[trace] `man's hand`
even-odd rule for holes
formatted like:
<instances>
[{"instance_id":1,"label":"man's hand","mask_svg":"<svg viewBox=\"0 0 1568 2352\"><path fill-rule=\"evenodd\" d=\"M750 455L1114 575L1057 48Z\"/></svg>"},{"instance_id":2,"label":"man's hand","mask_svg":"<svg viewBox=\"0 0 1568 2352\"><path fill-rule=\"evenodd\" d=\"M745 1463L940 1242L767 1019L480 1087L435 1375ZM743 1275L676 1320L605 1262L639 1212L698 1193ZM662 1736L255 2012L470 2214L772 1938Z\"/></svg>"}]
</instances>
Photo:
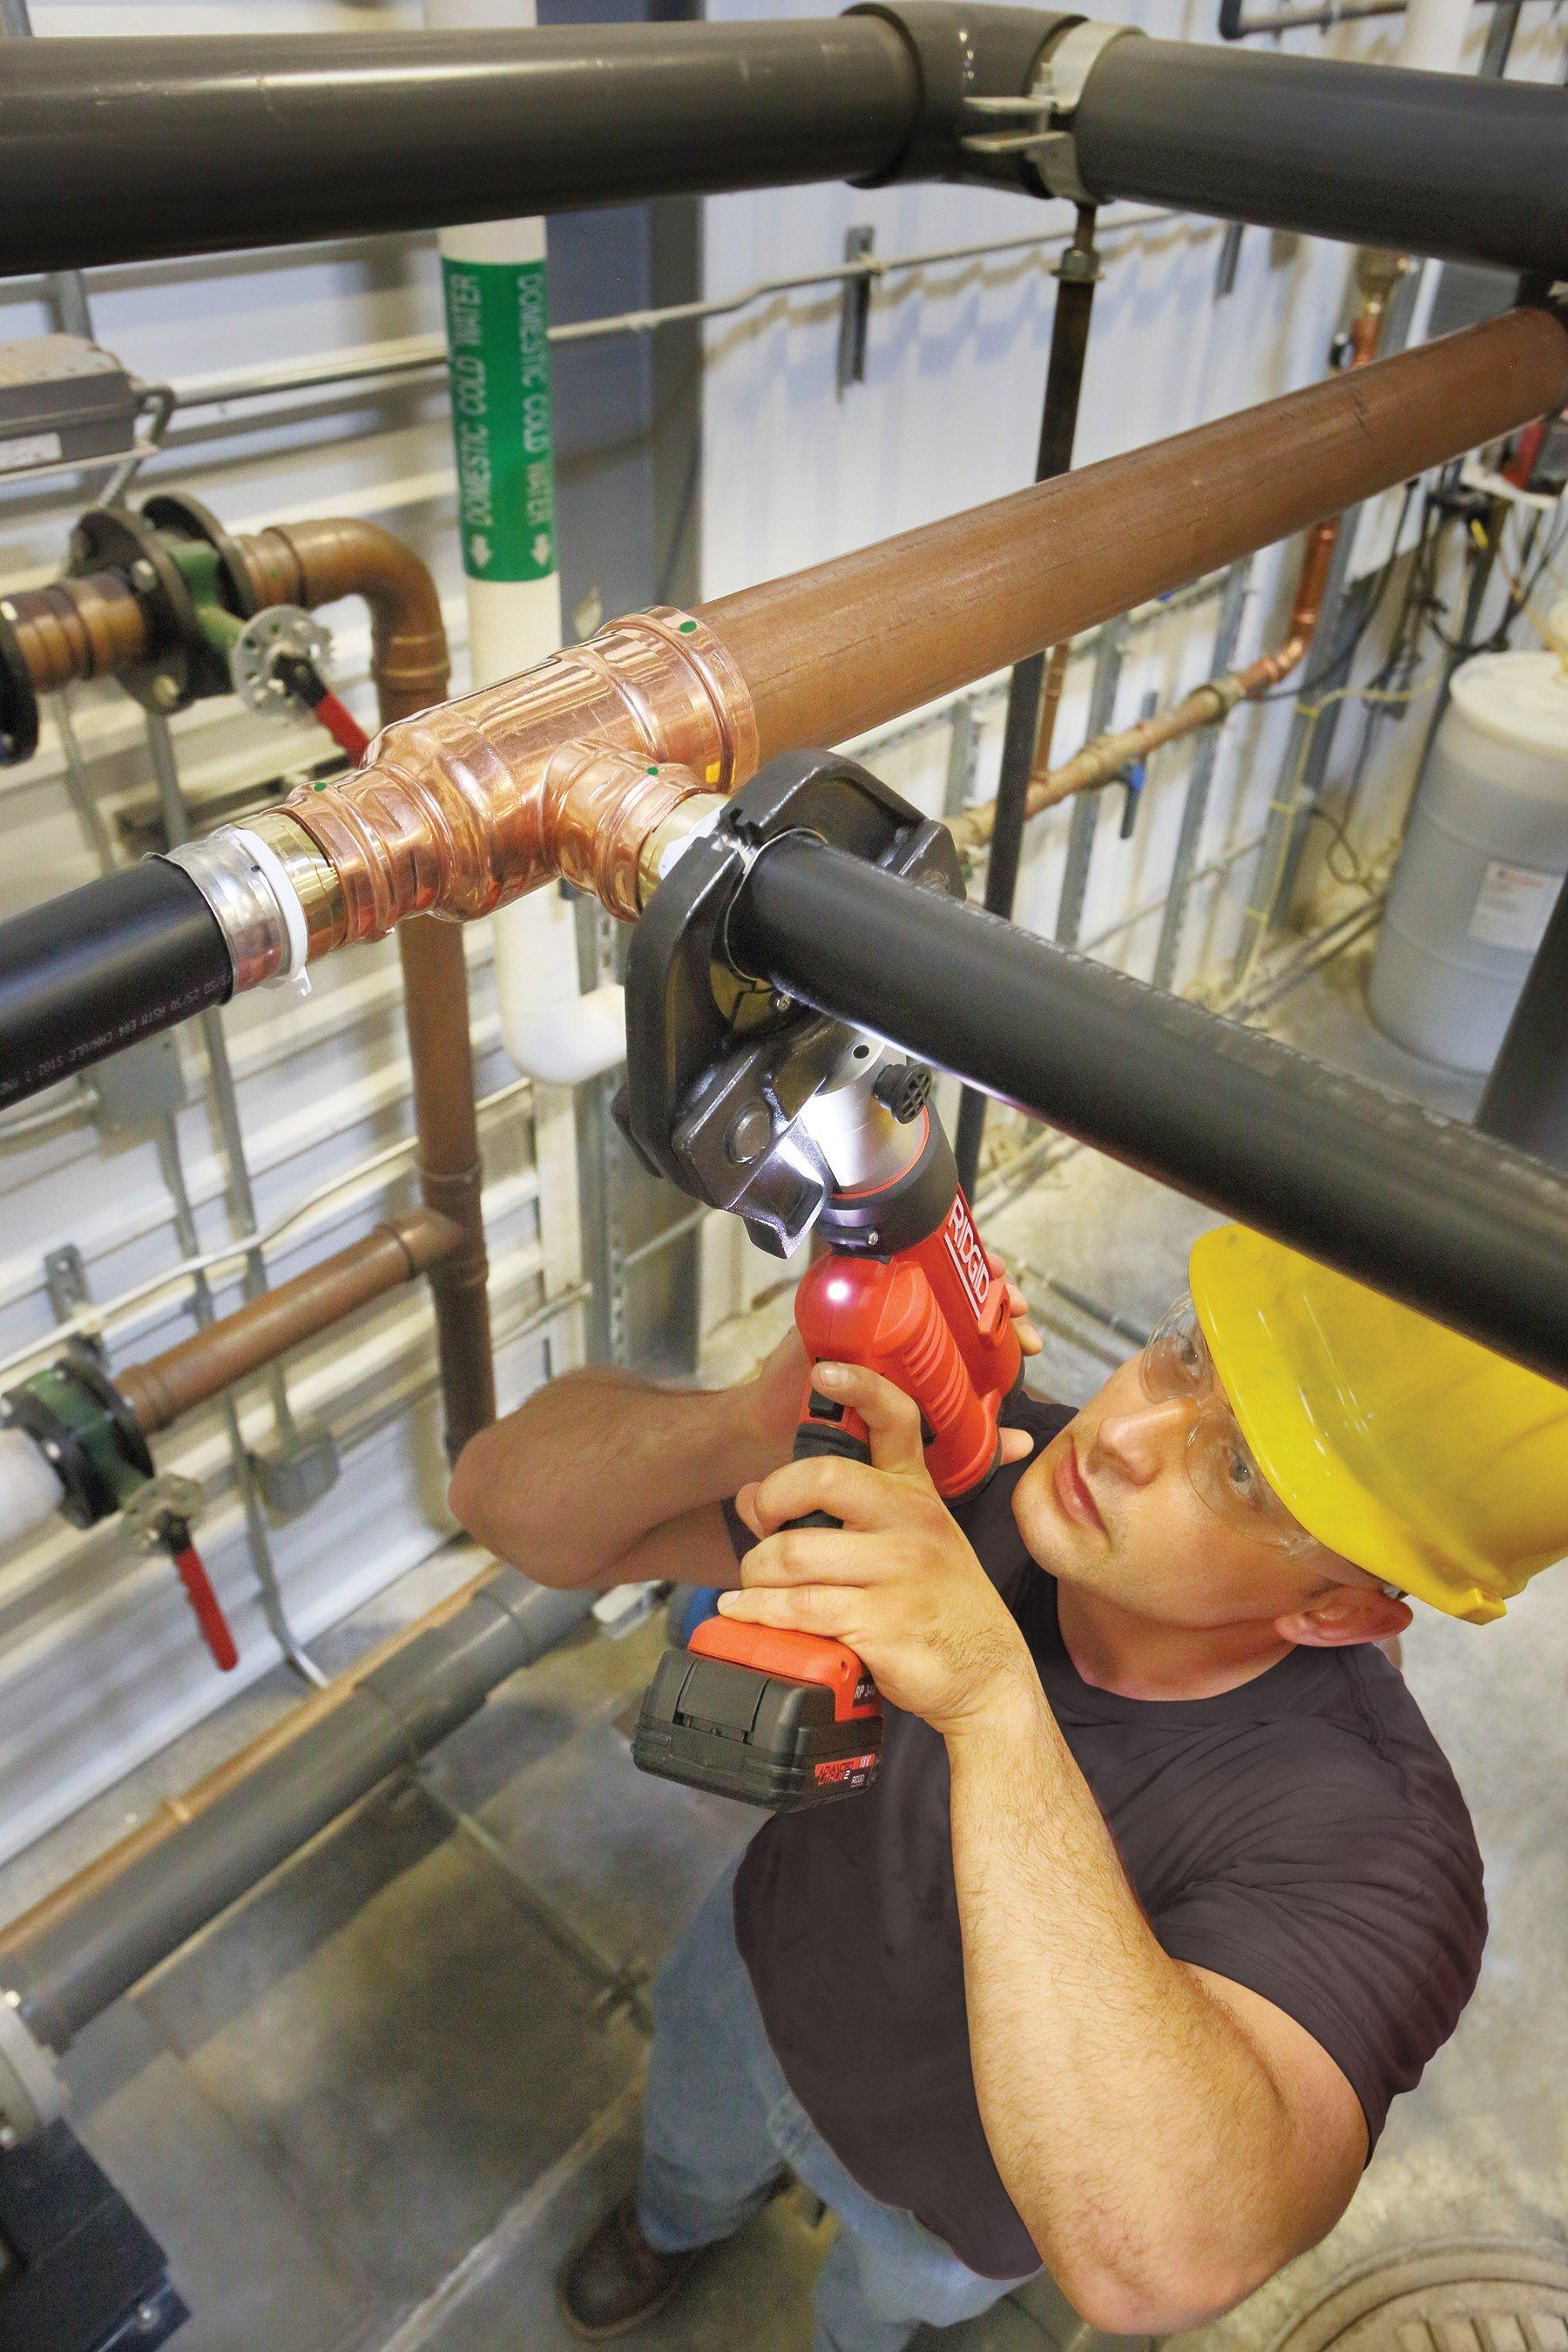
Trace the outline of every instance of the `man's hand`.
<instances>
[{"instance_id":1,"label":"man's hand","mask_svg":"<svg viewBox=\"0 0 1568 2352\"><path fill-rule=\"evenodd\" d=\"M1016 1625L938 1494L924 1466L918 1407L890 1382L858 1367L819 1363L813 1377L823 1391L858 1412L867 1424L872 1456L870 1466L829 1456L789 1463L736 1497L741 1516L761 1540L741 1563L742 1590L721 1597L720 1611L733 1619L817 1633L842 1641L865 1661L885 1697L946 1735L962 1729L1014 1692L1037 1687L1034 1665ZM1016 1462L1033 1450L1026 1432L1003 1431L1002 1459ZM792 1528L787 1522L822 1511L844 1523L837 1528Z\"/></svg>"}]
</instances>

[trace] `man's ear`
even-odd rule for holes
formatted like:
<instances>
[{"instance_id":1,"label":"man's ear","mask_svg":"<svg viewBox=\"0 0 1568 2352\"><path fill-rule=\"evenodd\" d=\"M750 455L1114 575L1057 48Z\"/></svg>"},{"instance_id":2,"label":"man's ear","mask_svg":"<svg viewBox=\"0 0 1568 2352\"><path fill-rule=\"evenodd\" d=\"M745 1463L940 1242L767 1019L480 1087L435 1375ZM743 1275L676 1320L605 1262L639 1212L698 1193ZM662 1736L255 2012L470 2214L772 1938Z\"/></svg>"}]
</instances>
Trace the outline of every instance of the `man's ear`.
<instances>
[{"instance_id":1,"label":"man's ear","mask_svg":"<svg viewBox=\"0 0 1568 2352\"><path fill-rule=\"evenodd\" d=\"M1276 1628L1284 1639L1300 1645L1324 1647L1351 1646L1372 1641L1381 1641L1402 1633L1411 1624L1413 1612L1405 1601L1391 1597L1376 1585L1337 1585L1314 1604L1275 1620Z\"/></svg>"}]
</instances>

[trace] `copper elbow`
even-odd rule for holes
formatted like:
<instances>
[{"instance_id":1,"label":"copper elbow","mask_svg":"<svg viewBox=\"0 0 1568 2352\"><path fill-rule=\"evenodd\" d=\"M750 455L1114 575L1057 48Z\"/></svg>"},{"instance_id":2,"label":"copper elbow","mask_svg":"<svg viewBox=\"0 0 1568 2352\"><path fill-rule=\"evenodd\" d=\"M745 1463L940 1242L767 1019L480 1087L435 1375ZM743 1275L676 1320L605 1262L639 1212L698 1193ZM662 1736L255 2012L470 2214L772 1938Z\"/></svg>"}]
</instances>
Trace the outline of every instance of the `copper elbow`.
<instances>
[{"instance_id":1,"label":"copper elbow","mask_svg":"<svg viewBox=\"0 0 1568 2352\"><path fill-rule=\"evenodd\" d=\"M364 599L372 620L372 667L384 721L405 717L444 698L450 667L440 602L428 569L413 549L377 524L353 518L334 518L273 527L239 541L240 553L259 604L299 604L313 608L353 595Z\"/></svg>"}]
</instances>

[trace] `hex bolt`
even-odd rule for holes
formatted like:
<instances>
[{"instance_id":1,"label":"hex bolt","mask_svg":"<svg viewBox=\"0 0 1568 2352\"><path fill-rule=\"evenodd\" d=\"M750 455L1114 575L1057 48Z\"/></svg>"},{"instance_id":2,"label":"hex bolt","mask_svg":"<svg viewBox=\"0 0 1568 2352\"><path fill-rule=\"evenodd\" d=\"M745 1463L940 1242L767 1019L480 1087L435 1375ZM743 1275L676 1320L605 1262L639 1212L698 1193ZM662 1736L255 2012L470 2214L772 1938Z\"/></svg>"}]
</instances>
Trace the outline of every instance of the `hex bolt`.
<instances>
[{"instance_id":1,"label":"hex bolt","mask_svg":"<svg viewBox=\"0 0 1568 2352\"><path fill-rule=\"evenodd\" d=\"M145 557L140 557L133 561L130 567L129 574L132 584L142 593L150 593L156 590L159 583L157 571L152 561Z\"/></svg>"},{"instance_id":2,"label":"hex bolt","mask_svg":"<svg viewBox=\"0 0 1568 2352\"><path fill-rule=\"evenodd\" d=\"M740 1108L731 1118L725 1136L725 1153L733 1164L745 1165L756 1160L766 1148L773 1136L772 1116L762 1103L753 1102Z\"/></svg>"}]
</instances>

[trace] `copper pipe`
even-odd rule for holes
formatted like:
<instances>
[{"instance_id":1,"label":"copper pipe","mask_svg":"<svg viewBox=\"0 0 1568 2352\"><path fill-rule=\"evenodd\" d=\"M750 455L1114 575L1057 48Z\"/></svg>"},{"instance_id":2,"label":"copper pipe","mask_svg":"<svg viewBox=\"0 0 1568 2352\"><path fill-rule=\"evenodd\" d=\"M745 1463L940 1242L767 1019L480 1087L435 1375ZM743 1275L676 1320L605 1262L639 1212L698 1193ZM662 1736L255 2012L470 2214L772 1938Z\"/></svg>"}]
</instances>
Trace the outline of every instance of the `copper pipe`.
<instances>
[{"instance_id":1,"label":"copper pipe","mask_svg":"<svg viewBox=\"0 0 1568 2352\"><path fill-rule=\"evenodd\" d=\"M372 667L383 726L444 699L448 681L448 656L439 598L427 568L408 544L376 524L353 519L327 519L276 527L239 541L239 551L260 604L298 603L312 608L353 595L364 599L372 619Z\"/></svg>"},{"instance_id":2,"label":"copper pipe","mask_svg":"<svg viewBox=\"0 0 1568 2352\"><path fill-rule=\"evenodd\" d=\"M119 674L147 657L148 637L144 610L127 581L116 572L109 571L56 582L40 588L18 592L4 598L5 610L35 691L47 693L96 676Z\"/></svg>"},{"instance_id":3,"label":"copper pipe","mask_svg":"<svg viewBox=\"0 0 1568 2352\"><path fill-rule=\"evenodd\" d=\"M488 1268L482 1219L482 1186L463 943L457 930L419 923L399 931L424 1200L462 1227L464 1245L432 1269L448 1450L453 1454L494 1415L494 1380L486 1298ZM242 537L236 543L258 604L318 606L356 594L368 604L372 625L372 670L383 727L443 701L448 682L447 651L439 599L428 570L411 548L377 524L354 518L300 521ZM131 667L149 653L144 609L117 572L71 578L9 600L9 615L37 691ZM292 859L298 886L320 928L331 929L337 887L330 866Z\"/></svg>"},{"instance_id":4,"label":"copper pipe","mask_svg":"<svg viewBox=\"0 0 1568 2352\"><path fill-rule=\"evenodd\" d=\"M1568 328L1548 309L1526 309L809 570L705 604L700 615L724 643L752 693L763 759L790 745L839 741L1296 531L1562 404L1568 383Z\"/></svg>"},{"instance_id":5,"label":"copper pipe","mask_svg":"<svg viewBox=\"0 0 1568 2352\"><path fill-rule=\"evenodd\" d=\"M1123 730L1105 731L1086 742L1076 755L1054 770L1046 765L1050 744L1046 740L1026 799L1026 815L1031 817L1073 795L1114 782L1131 763L1168 744L1223 722L1240 701L1258 698L1283 681L1302 663L1314 639L1342 517L1337 514L1316 523L1308 534L1286 636L1280 645L1239 670L1203 683L1176 704ZM1388 291L1398 268L1369 268L1363 260L1363 301L1351 330L1351 353L1345 373L1367 365L1374 357ZM994 801L967 809L949 822L960 847L969 852L989 840L994 821ZM1397 257L1370 256L1372 264L1397 265Z\"/></svg>"},{"instance_id":6,"label":"copper pipe","mask_svg":"<svg viewBox=\"0 0 1568 2352\"><path fill-rule=\"evenodd\" d=\"M462 1230L455 1222L426 1208L377 1225L368 1235L146 1361L127 1368L115 1381L143 1433L151 1437L183 1415L368 1304L452 1257L462 1246Z\"/></svg>"},{"instance_id":7,"label":"copper pipe","mask_svg":"<svg viewBox=\"0 0 1568 2352\"><path fill-rule=\"evenodd\" d=\"M495 1418L494 1369L488 1313L488 1268L465 950L456 928L416 919L398 929L423 1200L460 1229L463 1244L431 1269L447 1452L454 1461L468 1439ZM448 677L447 650L438 594L427 568L406 544L375 524L349 518L278 526L238 542L258 602L319 605L359 594L370 607L373 669L382 725L407 719L445 697Z\"/></svg>"}]
</instances>

